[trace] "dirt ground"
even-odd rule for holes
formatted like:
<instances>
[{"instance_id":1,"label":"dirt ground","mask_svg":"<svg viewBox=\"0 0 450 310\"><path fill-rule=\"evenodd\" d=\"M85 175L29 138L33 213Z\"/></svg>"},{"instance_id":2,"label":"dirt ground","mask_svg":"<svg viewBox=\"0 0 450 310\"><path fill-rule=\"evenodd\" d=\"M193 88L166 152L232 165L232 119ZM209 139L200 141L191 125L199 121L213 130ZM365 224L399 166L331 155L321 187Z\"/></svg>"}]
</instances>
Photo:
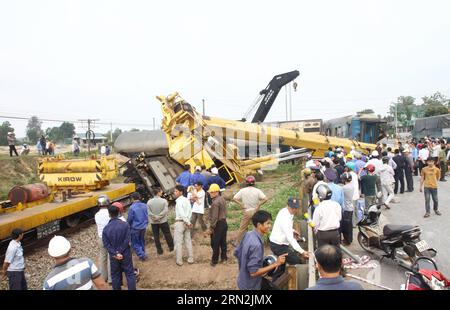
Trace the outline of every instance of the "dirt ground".
<instances>
[{"instance_id":1,"label":"dirt ground","mask_svg":"<svg viewBox=\"0 0 450 310\"><path fill-rule=\"evenodd\" d=\"M237 289L236 284L238 269L237 261L233 254L235 248L231 243L236 237L242 212L235 204L229 202L228 207L227 223L229 227L227 237L228 259L227 263L220 263L214 267L210 266L212 251L210 245L210 237L205 237L198 224L193 240L194 264L188 264L185 256L183 266L177 266L175 262L175 252L169 252L162 233L161 240L164 251L163 255L157 255L150 227L147 233L147 241L146 248L149 258L145 263L135 259L135 266L141 270L137 285L141 289L219 289L224 290ZM36 177L38 156L32 156L13 158L2 155L0 159L0 186L4 197L13 185L31 183ZM293 177L296 172L296 168L288 168L290 170L266 174L261 182L257 182L257 186L262 189L272 203L270 207L266 205L262 209L269 209L275 215L274 210L284 207L285 199L281 202L274 197L287 188L295 188L296 184ZM30 289L42 290L42 284L45 277L52 269L53 261L48 255L45 247L30 255L25 254L27 265L26 273ZM73 257L89 257L98 263L97 235L95 224L68 236L73 246ZM239 184L233 184L224 194L225 199L230 199L239 189ZM0 289L7 289L7 283L1 280ZM171 206L169 219L174 218L174 210ZM117 158L121 163L125 158ZM266 248L266 254L270 254L270 250ZM184 255L188 255L184 248Z\"/></svg>"}]
</instances>

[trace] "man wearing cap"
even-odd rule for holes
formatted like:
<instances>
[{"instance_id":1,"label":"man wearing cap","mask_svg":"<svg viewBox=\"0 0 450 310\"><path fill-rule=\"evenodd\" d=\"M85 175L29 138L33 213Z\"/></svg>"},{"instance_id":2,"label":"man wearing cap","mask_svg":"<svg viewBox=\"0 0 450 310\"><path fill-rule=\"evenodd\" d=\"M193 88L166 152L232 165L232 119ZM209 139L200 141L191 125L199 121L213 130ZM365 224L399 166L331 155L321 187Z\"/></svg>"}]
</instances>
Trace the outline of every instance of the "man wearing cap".
<instances>
[{"instance_id":1,"label":"man wearing cap","mask_svg":"<svg viewBox=\"0 0 450 310\"><path fill-rule=\"evenodd\" d=\"M320 202L318 206L317 206L312 219L317 235L318 247L319 247L325 244L331 244L337 246L340 244L340 235L339 230L342 217L342 207L336 202L331 199L332 194L330 188L326 185L321 185L316 189Z\"/></svg>"},{"instance_id":2,"label":"man wearing cap","mask_svg":"<svg viewBox=\"0 0 450 310\"><path fill-rule=\"evenodd\" d=\"M209 186L210 188L211 184L218 184L221 190L225 189L226 184L225 182L219 175L218 169L215 167L214 166L211 170L211 176L206 182L204 185L204 190L209 190Z\"/></svg>"},{"instance_id":3,"label":"man wearing cap","mask_svg":"<svg viewBox=\"0 0 450 310\"><path fill-rule=\"evenodd\" d=\"M188 254L188 263L193 265L194 261L192 243L190 231L192 227L191 220L192 211L191 206L189 200L185 197L183 195L185 189L181 185L177 185L174 190L174 195L176 199L175 213L174 234L174 243L176 258L176 263L179 267L183 265L182 255L182 251L183 241L184 241Z\"/></svg>"},{"instance_id":4,"label":"man wearing cap","mask_svg":"<svg viewBox=\"0 0 450 310\"><path fill-rule=\"evenodd\" d=\"M380 153L376 150L374 150L371 155L371 159L368 161L364 167L366 167L371 164L372 165L375 167L375 174L378 174L378 170L380 169L382 165L382 161L379 159L380 155ZM360 173L361 171L357 172Z\"/></svg>"},{"instance_id":5,"label":"man wearing cap","mask_svg":"<svg viewBox=\"0 0 450 310\"><path fill-rule=\"evenodd\" d=\"M364 196L365 204L365 212L368 212L369 207L377 203L377 193L381 192L381 184L380 177L375 174L375 169L374 165L370 164L365 169L367 170L367 174L361 177L361 192ZM382 170L379 168L379 172Z\"/></svg>"},{"instance_id":6,"label":"man wearing cap","mask_svg":"<svg viewBox=\"0 0 450 310\"><path fill-rule=\"evenodd\" d=\"M97 226L98 243L99 255L99 263L100 271L102 276L105 281L111 283L111 274L110 261L109 257L108 252L102 241L103 231L106 226L110 220L108 209L110 201L107 195L100 195L97 200L97 206L99 207L99 211L95 215L95 222Z\"/></svg>"},{"instance_id":7,"label":"man wearing cap","mask_svg":"<svg viewBox=\"0 0 450 310\"><path fill-rule=\"evenodd\" d=\"M107 226L104 228L102 238L104 245L107 249L110 257L112 284L113 290L121 290L122 280L122 273L125 273L128 290L136 290L136 278L132 260L132 254L130 245L131 239L130 226L125 222L119 219L119 209L115 206L110 205L108 208L109 215L111 219Z\"/></svg>"},{"instance_id":8,"label":"man wearing cap","mask_svg":"<svg viewBox=\"0 0 450 310\"><path fill-rule=\"evenodd\" d=\"M236 193L233 198L233 202L234 202L240 206L244 212L242 217L238 234L236 241L236 244L240 242L245 233L247 232L250 221L255 212L259 210L262 205L268 201L268 199L264 193L259 189L255 187L256 179L252 176L247 176L246 181L246 187L243 188Z\"/></svg>"},{"instance_id":9,"label":"man wearing cap","mask_svg":"<svg viewBox=\"0 0 450 310\"><path fill-rule=\"evenodd\" d=\"M226 202L224 198L219 195L220 187L216 184L212 184L208 191L212 199L212 202L210 208L209 218L210 226L207 232L208 235L211 235L211 246L213 253L212 252L211 266L217 265L220 255L222 263L227 261L227 248L226 237L228 226L226 220L227 211L226 208Z\"/></svg>"},{"instance_id":10,"label":"man wearing cap","mask_svg":"<svg viewBox=\"0 0 450 310\"><path fill-rule=\"evenodd\" d=\"M309 258L309 253L302 249L296 238L300 234L293 229L293 219L299 208L299 200L295 198L290 197L287 202L287 206L279 211L276 217L269 239L269 245L274 255L279 256L287 253L286 262L293 265L302 263L302 260L298 254L298 253L305 259ZM280 271L276 274L281 275L285 268L280 268Z\"/></svg>"},{"instance_id":11,"label":"man wearing cap","mask_svg":"<svg viewBox=\"0 0 450 310\"><path fill-rule=\"evenodd\" d=\"M55 265L53 270L49 273L44 282L43 289L46 290L92 290L94 286L99 290L108 290L107 285L102 277L97 267L91 259L87 258L71 258L70 255L71 246L69 241L65 238L61 236L55 236L49 241L48 251L49 255L54 258L56 264Z\"/></svg>"},{"instance_id":12,"label":"man wearing cap","mask_svg":"<svg viewBox=\"0 0 450 310\"><path fill-rule=\"evenodd\" d=\"M24 271L25 269L25 260L23 254L23 249L21 243L24 235L22 230L18 228L12 230L11 238L12 240L10 241L6 252L2 270L4 274L8 277L9 289L12 290L27 290L27 284Z\"/></svg>"},{"instance_id":13,"label":"man wearing cap","mask_svg":"<svg viewBox=\"0 0 450 310\"><path fill-rule=\"evenodd\" d=\"M14 156L13 155L13 151L16 155L17 156L19 156L16 149L15 144L15 137L13 132L8 132L7 135L7 140L9 148L10 157Z\"/></svg>"},{"instance_id":14,"label":"man wearing cap","mask_svg":"<svg viewBox=\"0 0 450 310\"><path fill-rule=\"evenodd\" d=\"M201 182L202 184L206 184L206 179L201 173L202 170L200 166L196 166L195 169L195 170L191 177L190 185L193 185L198 182Z\"/></svg>"}]
</instances>

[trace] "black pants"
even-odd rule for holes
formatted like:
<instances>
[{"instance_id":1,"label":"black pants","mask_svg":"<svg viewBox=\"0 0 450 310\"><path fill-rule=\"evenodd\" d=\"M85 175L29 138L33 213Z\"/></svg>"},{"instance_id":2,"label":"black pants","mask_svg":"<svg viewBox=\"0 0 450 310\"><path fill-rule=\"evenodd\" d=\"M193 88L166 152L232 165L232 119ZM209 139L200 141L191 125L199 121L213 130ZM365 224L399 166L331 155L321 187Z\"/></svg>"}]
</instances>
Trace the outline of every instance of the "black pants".
<instances>
[{"instance_id":1,"label":"black pants","mask_svg":"<svg viewBox=\"0 0 450 310\"><path fill-rule=\"evenodd\" d=\"M341 225L341 232L345 242L348 244L351 244L353 240L353 224L352 226L353 211L344 211L342 216Z\"/></svg>"},{"instance_id":2,"label":"black pants","mask_svg":"<svg viewBox=\"0 0 450 310\"><path fill-rule=\"evenodd\" d=\"M9 289L12 290L27 290L27 285L25 276L24 271L7 271L7 275L9 284Z\"/></svg>"},{"instance_id":3,"label":"black pants","mask_svg":"<svg viewBox=\"0 0 450 310\"><path fill-rule=\"evenodd\" d=\"M440 166L441 174L440 181L444 181L445 179L445 175L447 171L447 163L442 161L440 162Z\"/></svg>"},{"instance_id":4,"label":"black pants","mask_svg":"<svg viewBox=\"0 0 450 310\"><path fill-rule=\"evenodd\" d=\"M426 165L426 164L420 160L419 162L418 160L418 165L419 175L421 175L422 168L423 169Z\"/></svg>"},{"instance_id":5,"label":"black pants","mask_svg":"<svg viewBox=\"0 0 450 310\"><path fill-rule=\"evenodd\" d=\"M164 237L169 248L169 252L174 250L174 245L173 238L171 234L170 229L168 222L164 222L166 223L156 224L151 224L153 234L158 255L163 253L163 251L160 240L160 230L164 233Z\"/></svg>"},{"instance_id":6,"label":"black pants","mask_svg":"<svg viewBox=\"0 0 450 310\"><path fill-rule=\"evenodd\" d=\"M300 264L304 263L304 260L300 257L298 253L292 249L287 245L280 245L269 241L269 245L271 250L274 255L279 256L283 254L288 253L287 258L286 256L286 261L289 265L293 265ZM282 275L284 274L286 266L286 264L284 264L277 268L277 269L273 274L272 278L273 280L274 281Z\"/></svg>"},{"instance_id":7,"label":"black pants","mask_svg":"<svg viewBox=\"0 0 450 310\"><path fill-rule=\"evenodd\" d=\"M317 234L318 247L320 248L323 245L327 245L327 244L336 246L337 247L341 246L340 245L340 238L339 229L334 229L336 230L322 231L318 231Z\"/></svg>"},{"instance_id":8,"label":"black pants","mask_svg":"<svg viewBox=\"0 0 450 310\"><path fill-rule=\"evenodd\" d=\"M211 245L213 253L212 256L212 260L211 260L213 264L217 264L220 256L222 260L227 260L227 247L226 238L228 227L226 220L222 219L217 222L216 226L212 235L211 236Z\"/></svg>"},{"instance_id":9,"label":"black pants","mask_svg":"<svg viewBox=\"0 0 450 310\"><path fill-rule=\"evenodd\" d=\"M397 194L398 190L398 184L400 181L400 193L404 193L405 187L404 172L403 168L399 168L395 170L394 180L395 179L394 193Z\"/></svg>"},{"instance_id":10,"label":"black pants","mask_svg":"<svg viewBox=\"0 0 450 310\"><path fill-rule=\"evenodd\" d=\"M13 151L17 157L18 156L19 156L16 149L15 145L9 145L9 149L10 157L14 156L13 155Z\"/></svg>"},{"instance_id":11,"label":"black pants","mask_svg":"<svg viewBox=\"0 0 450 310\"><path fill-rule=\"evenodd\" d=\"M405 167L404 172L406 180L407 185L407 189L410 193L411 192L414 190L413 181L413 174L411 169L408 165L408 167Z\"/></svg>"}]
</instances>

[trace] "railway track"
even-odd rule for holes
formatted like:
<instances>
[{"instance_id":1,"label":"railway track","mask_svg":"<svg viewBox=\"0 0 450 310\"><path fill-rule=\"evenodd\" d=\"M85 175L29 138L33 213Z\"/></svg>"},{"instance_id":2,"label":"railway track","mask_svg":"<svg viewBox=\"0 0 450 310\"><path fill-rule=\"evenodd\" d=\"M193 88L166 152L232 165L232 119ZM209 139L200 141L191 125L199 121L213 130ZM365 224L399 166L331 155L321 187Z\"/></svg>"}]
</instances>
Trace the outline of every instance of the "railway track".
<instances>
[{"instance_id":1,"label":"railway track","mask_svg":"<svg viewBox=\"0 0 450 310\"><path fill-rule=\"evenodd\" d=\"M67 227L59 230L44 237L38 239L37 235L35 230L27 232L26 233L22 242L22 246L26 255L30 255L43 248L43 247L47 247L49 242L54 235L58 235L67 236L73 233L78 232L83 229L95 224L95 220L93 217L84 220L77 225L73 227ZM0 261L3 262L5 255L9 243L9 240L3 241L0 246Z\"/></svg>"}]
</instances>

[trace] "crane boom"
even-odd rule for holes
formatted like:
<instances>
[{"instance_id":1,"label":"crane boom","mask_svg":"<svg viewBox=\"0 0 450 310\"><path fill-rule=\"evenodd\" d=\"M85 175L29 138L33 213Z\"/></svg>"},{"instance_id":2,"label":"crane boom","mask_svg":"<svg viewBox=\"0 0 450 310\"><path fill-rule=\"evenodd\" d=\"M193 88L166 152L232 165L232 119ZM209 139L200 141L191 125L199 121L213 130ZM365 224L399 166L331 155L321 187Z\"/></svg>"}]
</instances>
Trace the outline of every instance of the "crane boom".
<instances>
[{"instance_id":1,"label":"crane boom","mask_svg":"<svg viewBox=\"0 0 450 310\"><path fill-rule=\"evenodd\" d=\"M375 149L376 145L358 142L350 139L331 137L317 134L305 133L263 125L212 117L204 116L197 112L195 108L181 98L177 92L167 97L161 96L156 97L160 102L163 116L162 129L166 134L169 151L169 156L181 164L190 164L192 168L196 165L204 165L209 168L213 163L221 169L221 176L225 176L227 182L240 181L248 174L252 174L261 167L278 163L278 159L275 155L260 156L247 160L243 160L238 156L238 147L228 142L231 138L266 144L281 144L299 148L309 149L313 154L323 156L324 152L331 146L343 146L348 153L352 146L357 150L363 153L367 153L366 148Z\"/></svg>"},{"instance_id":2,"label":"crane boom","mask_svg":"<svg viewBox=\"0 0 450 310\"><path fill-rule=\"evenodd\" d=\"M266 88L260 91L260 95L263 97L259 104L258 108L251 122L254 123L262 123L265 119L271 108L282 87L289 83L299 76L299 70L293 71L277 75L273 77L266 87ZM245 121L249 114L253 108L253 106L246 114L243 119Z\"/></svg>"}]
</instances>

